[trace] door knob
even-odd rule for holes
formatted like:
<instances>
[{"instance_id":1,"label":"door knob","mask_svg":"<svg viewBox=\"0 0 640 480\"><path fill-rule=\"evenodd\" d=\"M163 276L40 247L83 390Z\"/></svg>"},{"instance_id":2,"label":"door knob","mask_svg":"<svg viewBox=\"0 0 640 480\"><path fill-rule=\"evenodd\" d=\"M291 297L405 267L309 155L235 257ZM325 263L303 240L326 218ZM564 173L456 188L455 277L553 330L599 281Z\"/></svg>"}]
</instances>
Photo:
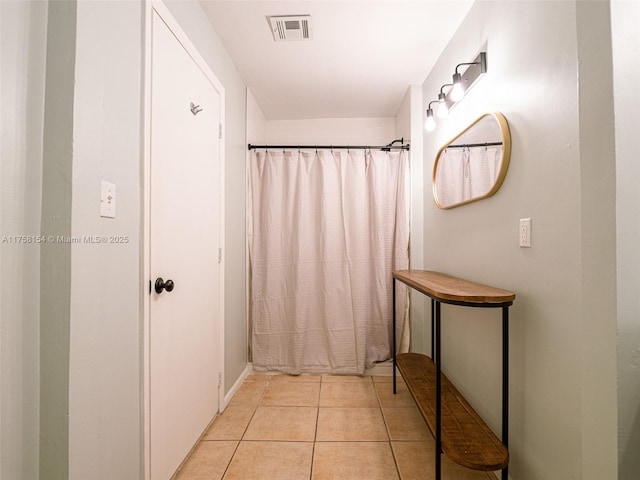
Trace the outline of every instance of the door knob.
<instances>
[{"instance_id":1,"label":"door knob","mask_svg":"<svg viewBox=\"0 0 640 480\"><path fill-rule=\"evenodd\" d=\"M170 279L169 278L166 282L160 277L158 277L155 282L155 290L158 294L162 293L163 289L167 291L167 292L171 292L174 288L174 282Z\"/></svg>"}]
</instances>

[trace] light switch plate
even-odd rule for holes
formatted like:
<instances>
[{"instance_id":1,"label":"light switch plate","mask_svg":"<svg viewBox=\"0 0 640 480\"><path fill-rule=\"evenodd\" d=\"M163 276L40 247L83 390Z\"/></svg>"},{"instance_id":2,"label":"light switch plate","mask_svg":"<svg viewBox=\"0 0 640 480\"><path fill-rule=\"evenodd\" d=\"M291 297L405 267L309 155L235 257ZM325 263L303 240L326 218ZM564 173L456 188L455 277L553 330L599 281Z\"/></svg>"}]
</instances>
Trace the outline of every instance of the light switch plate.
<instances>
[{"instance_id":1,"label":"light switch plate","mask_svg":"<svg viewBox=\"0 0 640 480\"><path fill-rule=\"evenodd\" d=\"M104 181L102 181L101 186L101 192L100 217L115 218L116 214L116 203L115 188L115 184Z\"/></svg>"}]
</instances>

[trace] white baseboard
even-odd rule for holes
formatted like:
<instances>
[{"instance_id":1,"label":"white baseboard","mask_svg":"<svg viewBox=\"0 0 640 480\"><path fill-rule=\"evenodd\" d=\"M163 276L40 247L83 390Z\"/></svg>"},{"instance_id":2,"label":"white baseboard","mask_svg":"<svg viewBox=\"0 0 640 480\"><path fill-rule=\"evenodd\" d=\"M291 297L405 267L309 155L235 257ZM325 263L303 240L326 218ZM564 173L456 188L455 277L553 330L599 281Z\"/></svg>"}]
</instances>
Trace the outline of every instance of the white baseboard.
<instances>
[{"instance_id":1,"label":"white baseboard","mask_svg":"<svg viewBox=\"0 0 640 480\"><path fill-rule=\"evenodd\" d=\"M240 387L246 378L252 370L248 364L247 366L236 381L229 391L225 394L224 399L224 404L220 410L220 413L222 413Z\"/></svg>"},{"instance_id":2,"label":"white baseboard","mask_svg":"<svg viewBox=\"0 0 640 480\"><path fill-rule=\"evenodd\" d=\"M393 370L392 361L390 360L388 361L379 363L375 365L371 368L365 370L365 375L386 376L390 376L393 374ZM275 371L255 371L251 363L247 364L246 372L248 370L248 375L252 374L269 375L278 375L282 373Z\"/></svg>"}]
</instances>

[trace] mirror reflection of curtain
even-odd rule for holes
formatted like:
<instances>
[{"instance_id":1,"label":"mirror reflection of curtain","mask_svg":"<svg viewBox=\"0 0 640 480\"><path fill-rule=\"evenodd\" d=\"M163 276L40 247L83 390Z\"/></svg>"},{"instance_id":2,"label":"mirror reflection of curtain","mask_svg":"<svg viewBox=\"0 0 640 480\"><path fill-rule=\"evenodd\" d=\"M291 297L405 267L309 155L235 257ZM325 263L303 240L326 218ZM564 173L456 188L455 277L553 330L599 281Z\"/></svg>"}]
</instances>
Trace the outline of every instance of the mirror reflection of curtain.
<instances>
[{"instance_id":1,"label":"mirror reflection of curtain","mask_svg":"<svg viewBox=\"0 0 640 480\"><path fill-rule=\"evenodd\" d=\"M249 229L251 280L252 360L255 370L276 370L286 373L328 373L361 374L376 363L391 358L392 270L408 268L408 249L409 231L407 190L408 158L406 152L322 151L316 153L252 151L250 189L251 213ZM408 293L406 288L397 288L398 336L405 351L408 345Z\"/></svg>"},{"instance_id":2,"label":"mirror reflection of curtain","mask_svg":"<svg viewBox=\"0 0 640 480\"><path fill-rule=\"evenodd\" d=\"M436 174L436 186L438 199L442 205L450 205L481 196L489 192L496 180L499 173L502 154L502 146L483 146L479 147L449 148L442 151Z\"/></svg>"}]
</instances>

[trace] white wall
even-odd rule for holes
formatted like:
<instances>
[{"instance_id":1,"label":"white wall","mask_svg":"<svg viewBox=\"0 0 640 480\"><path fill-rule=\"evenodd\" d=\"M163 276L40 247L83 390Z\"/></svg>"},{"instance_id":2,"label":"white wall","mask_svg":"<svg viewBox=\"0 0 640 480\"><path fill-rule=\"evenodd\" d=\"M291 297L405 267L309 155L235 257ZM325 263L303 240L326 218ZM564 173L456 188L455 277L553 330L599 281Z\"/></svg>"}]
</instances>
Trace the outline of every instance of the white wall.
<instances>
[{"instance_id":1,"label":"white wall","mask_svg":"<svg viewBox=\"0 0 640 480\"><path fill-rule=\"evenodd\" d=\"M44 115L45 64L47 20L47 3L40 2L2 1L0 5L1 112L0 217L0 308L0 478L29 480L38 478L39 431L39 316L40 250L37 244L11 243L8 237L16 235L40 235L42 173L42 142Z\"/></svg>"},{"instance_id":2,"label":"white wall","mask_svg":"<svg viewBox=\"0 0 640 480\"><path fill-rule=\"evenodd\" d=\"M225 392L229 391L245 370L247 363L247 328L245 308L246 300L245 225L246 151L246 88L225 48L206 17L199 3L194 1L168 0L166 4L169 9L225 89L225 145L226 149L225 178L225 356Z\"/></svg>"},{"instance_id":3,"label":"white wall","mask_svg":"<svg viewBox=\"0 0 640 480\"><path fill-rule=\"evenodd\" d=\"M640 201L640 190L637 185L640 174L637 139L640 128L640 93L637 86L640 81L640 33L637 26L640 15L640 3L612 0L611 4L614 90L617 194L616 198L617 246L618 347L619 417L619 480L631 480L640 478L640 408L640 378L638 374L638 349L640 345L640 256L638 249L640 242L640 217L637 212Z\"/></svg>"},{"instance_id":4,"label":"white wall","mask_svg":"<svg viewBox=\"0 0 640 480\"><path fill-rule=\"evenodd\" d=\"M141 425L141 373L140 300L142 293L140 232L141 47L142 5L132 2L95 2L83 1L50 2L48 10L45 105L44 126L41 136L30 137L31 143L43 145L42 178L41 190L33 189L25 197L30 200L42 198L40 234L80 238L86 236L119 235L130 239L126 244L68 243L57 238L41 245L40 274L40 330L39 469L41 478L138 478L142 472ZM116 220L99 217L99 191L102 178L115 182L117 190L118 214Z\"/></svg>"},{"instance_id":5,"label":"white wall","mask_svg":"<svg viewBox=\"0 0 640 480\"><path fill-rule=\"evenodd\" d=\"M575 2L500 2L476 2L423 85L424 99L435 98L442 84L450 82L455 65L473 59L481 49L488 52L488 72L433 133L425 133L425 187L424 244L425 267L515 291L518 296L511 310L510 475L516 480L550 478L616 478L616 422L614 294L608 280L616 259L613 249L598 252L597 262L589 257L598 246L609 245L613 236L611 182L599 183L592 155L584 155L593 144L580 134L594 128L594 107L609 95L607 78L599 78L596 65L604 53L597 48L588 62L586 31L608 31L607 12L589 10L587 1L579 14ZM504 185L494 197L450 210L438 210L428 192L436 149L486 111L501 111L510 123L513 146L511 162ZM443 311L443 369L495 431L500 432L500 312L444 306ZM518 248L518 219L532 217L532 249ZM605 131L599 151L601 164L613 165L611 134ZM596 281L601 278L603 291L595 312L590 311ZM603 193L604 200L593 213L586 209ZM611 169L607 165L600 171L608 180ZM594 418L593 404L599 405L599 417ZM582 94L577 87L580 73ZM597 401L590 397L597 388Z\"/></svg>"},{"instance_id":6,"label":"white wall","mask_svg":"<svg viewBox=\"0 0 640 480\"><path fill-rule=\"evenodd\" d=\"M246 139L247 144L262 145L267 143L267 121L262 111L260 106L255 99L251 91L247 88L247 116L246 120L247 124ZM248 319L247 331L248 343L248 356L250 361L252 361L251 342L251 331L252 327L251 320L250 300L247 295L246 302L246 307ZM247 249L246 258L249 263L249 239L252 233L251 219L249 215L247 218ZM246 153L247 169L247 173L250 168L249 163L252 157L248 149ZM251 275L247 275L247 292L250 292L250 276ZM251 202L249 190L247 190L247 202Z\"/></svg>"},{"instance_id":7,"label":"white wall","mask_svg":"<svg viewBox=\"0 0 640 480\"><path fill-rule=\"evenodd\" d=\"M41 245L40 280L40 419L39 431L40 449L39 468L41 475L45 472L52 477L64 478L68 476L69 452L69 367L71 267L71 244L49 242ZM50 2L48 12L45 105L45 118L43 136L43 149L41 231L42 236L57 235L71 236L71 226L73 131L74 80L76 40L76 2Z\"/></svg>"},{"instance_id":8,"label":"white wall","mask_svg":"<svg viewBox=\"0 0 640 480\"><path fill-rule=\"evenodd\" d=\"M247 130L246 134L247 140L247 144L262 144L266 143L266 119L259 105L250 90L247 88Z\"/></svg>"},{"instance_id":9,"label":"white wall","mask_svg":"<svg viewBox=\"0 0 640 480\"><path fill-rule=\"evenodd\" d=\"M581 248L582 298L581 306L582 334L581 338L582 358L581 392L582 434L582 467L585 478L605 478L617 473L617 403L616 358L617 339L616 308L616 199L612 59L610 9L608 1L596 2L576 1L576 16L578 51L579 134L580 138Z\"/></svg>"},{"instance_id":10,"label":"white wall","mask_svg":"<svg viewBox=\"0 0 640 480\"><path fill-rule=\"evenodd\" d=\"M142 295L148 294L141 266L141 158L142 38L141 33L143 5L136 2L100 2L81 0L77 2L75 76L73 115L73 146L71 236L122 236L129 239L125 244L79 244L71 246L71 272L69 378L69 479L139 478L141 472L141 441L142 390L141 323ZM113 219L100 217L100 190L102 179L114 183L116 187L117 216Z\"/></svg>"},{"instance_id":11,"label":"white wall","mask_svg":"<svg viewBox=\"0 0 640 480\"><path fill-rule=\"evenodd\" d=\"M267 120L266 129L267 144L309 145L386 145L395 139L395 118L334 118L287 120Z\"/></svg>"},{"instance_id":12,"label":"white wall","mask_svg":"<svg viewBox=\"0 0 640 480\"><path fill-rule=\"evenodd\" d=\"M396 129L395 138L404 138L406 142L410 143L411 197L410 268L417 269L424 269L424 252L422 247L424 240L424 187L423 176L424 172L422 114L422 88L418 85L412 85L408 89L395 117ZM416 293L411 293L411 306L410 310L411 328L411 351L428 352L430 348L430 332L425 321L426 309L426 301L423 295Z\"/></svg>"}]
</instances>

